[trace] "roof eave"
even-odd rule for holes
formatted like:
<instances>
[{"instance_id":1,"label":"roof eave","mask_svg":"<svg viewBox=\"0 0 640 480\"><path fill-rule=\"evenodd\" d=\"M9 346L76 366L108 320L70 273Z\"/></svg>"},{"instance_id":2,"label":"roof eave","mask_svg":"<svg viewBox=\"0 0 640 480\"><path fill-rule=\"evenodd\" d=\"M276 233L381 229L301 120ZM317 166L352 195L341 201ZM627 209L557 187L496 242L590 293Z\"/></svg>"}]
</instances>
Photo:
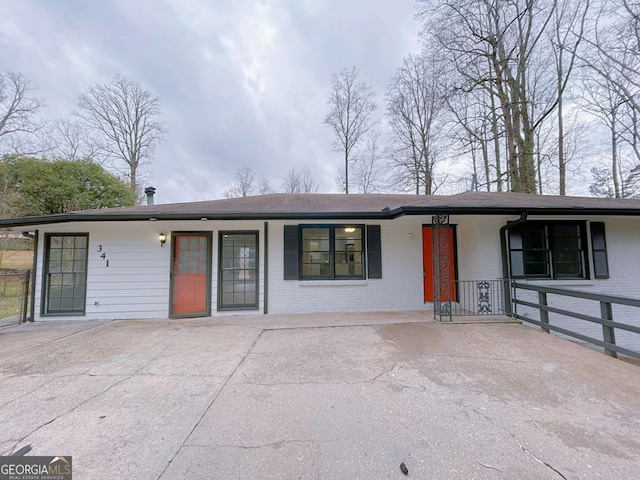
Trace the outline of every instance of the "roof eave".
<instances>
[{"instance_id":1,"label":"roof eave","mask_svg":"<svg viewBox=\"0 0 640 480\"><path fill-rule=\"evenodd\" d=\"M100 213L92 214L74 213L15 218L0 220L0 228L28 227L33 226L77 222L156 221L219 220L372 220L390 220L403 215L431 215L439 213L466 215L518 215L525 211L532 215L581 215L640 216L640 209L619 208L607 209L572 207L557 208L539 207L483 207L437 206L407 206L378 212L309 212L239 213L235 212L223 213L156 213L152 214L146 213L125 214L119 213Z\"/></svg>"},{"instance_id":2,"label":"roof eave","mask_svg":"<svg viewBox=\"0 0 640 480\"><path fill-rule=\"evenodd\" d=\"M0 220L0 228L8 228L78 222L144 221L211 220L289 220L293 219L308 220L328 220L332 219L345 220L381 220L395 218L402 214L400 208L392 211L382 212L331 212L285 213L217 213L208 214L204 213L192 214L129 214L125 215L119 214L64 214L15 218Z\"/></svg>"},{"instance_id":3,"label":"roof eave","mask_svg":"<svg viewBox=\"0 0 640 480\"><path fill-rule=\"evenodd\" d=\"M475 215L479 214L488 215L518 215L525 211L532 215L590 215L631 216L640 216L640 209L621 208L605 209L601 208L569 207L493 207L462 207L452 206L430 207L419 207L414 206L402 208L405 215L422 215L440 213L467 215Z\"/></svg>"}]
</instances>

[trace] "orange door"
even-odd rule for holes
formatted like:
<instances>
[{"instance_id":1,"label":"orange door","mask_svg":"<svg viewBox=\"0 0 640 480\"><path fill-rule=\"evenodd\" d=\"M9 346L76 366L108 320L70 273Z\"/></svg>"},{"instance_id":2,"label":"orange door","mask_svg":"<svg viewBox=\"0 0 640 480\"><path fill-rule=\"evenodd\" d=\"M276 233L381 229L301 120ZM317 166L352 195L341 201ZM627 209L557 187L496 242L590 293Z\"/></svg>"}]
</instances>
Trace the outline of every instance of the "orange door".
<instances>
[{"instance_id":1,"label":"orange door","mask_svg":"<svg viewBox=\"0 0 640 480\"><path fill-rule=\"evenodd\" d=\"M210 250L210 234L173 234L172 294L171 315L209 315L210 267L211 263Z\"/></svg>"},{"instance_id":2,"label":"orange door","mask_svg":"<svg viewBox=\"0 0 640 480\"><path fill-rule=\"evenodd\" d=\"M454 237L454 230L453 226L444 226L439 228L441 236L440 249L441 256L447 255L448 275L441 271L441 282L448 282L448 287L441 283L441 296L440 301L455 301L455 260ZM433 238L431 226L423 226L423 256L424 302L430 302L434 301L434 282L433 259Z\"/></svg>"}]
</instances>

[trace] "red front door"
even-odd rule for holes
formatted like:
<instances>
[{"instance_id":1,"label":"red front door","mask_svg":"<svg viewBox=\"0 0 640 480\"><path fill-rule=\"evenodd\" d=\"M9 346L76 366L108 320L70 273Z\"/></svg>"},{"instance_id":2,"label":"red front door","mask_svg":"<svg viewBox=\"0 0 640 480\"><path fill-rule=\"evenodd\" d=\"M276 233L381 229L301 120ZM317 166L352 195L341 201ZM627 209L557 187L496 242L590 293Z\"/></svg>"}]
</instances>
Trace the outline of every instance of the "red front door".
<instances>
[{"instance_id":1,"label":"red front door","mask_svg":"<svg viewBox=\"0 0 640 480\"><path fill-rule=\"evenodd\" d=\"M184 234L172 234L172 244L173 248L172 261L172 291L171 314L184 316L195 315L210 315L210 283L211 263L210 248L211 234L186 233Z\"/></svg>"},{"instance_id":2,"label":"red front door","mask_svg":"<svg viewBox=\"0 0 640 480\"><path fill-rule=\"evenodd\" d=\"M441 275L441 281L447 282L449 286L441 285L441 296L440 301L455 301L455 260L454 237L454 230L453 226L444 226L439 228L442 236L440 244L441 257L446 255L449 275ZM423 256L424 302L430 302L434 301L434 283L433 260L433 239L431 226L423 226Z\"/></svg>"}]
</instances>

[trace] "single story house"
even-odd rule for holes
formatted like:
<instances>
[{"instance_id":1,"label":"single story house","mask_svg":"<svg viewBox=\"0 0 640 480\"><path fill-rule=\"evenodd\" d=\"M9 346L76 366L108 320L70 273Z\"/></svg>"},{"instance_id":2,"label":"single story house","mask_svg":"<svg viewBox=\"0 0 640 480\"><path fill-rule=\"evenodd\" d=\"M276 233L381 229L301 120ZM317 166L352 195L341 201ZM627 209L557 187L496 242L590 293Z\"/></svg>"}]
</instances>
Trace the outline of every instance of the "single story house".
<instances>
[{"instance_id":1,"label":"single story house","mask_svg":"<svg viewBox=\"0 0 640 480\"><path fill-rule=\"evenodd\" d=\"M33 320L164 318L242 314L432 309L435 291L441 292L440 297L465 312L497 314L506 311L502 278L640 298L640 200L604 199L503 193L469 192L447 196L422 196L395 194L278 194L198 202L154 205L151 188L147 205L0 220L0 227L24 232L35 237Z\"/></svg>"}]
</instances>

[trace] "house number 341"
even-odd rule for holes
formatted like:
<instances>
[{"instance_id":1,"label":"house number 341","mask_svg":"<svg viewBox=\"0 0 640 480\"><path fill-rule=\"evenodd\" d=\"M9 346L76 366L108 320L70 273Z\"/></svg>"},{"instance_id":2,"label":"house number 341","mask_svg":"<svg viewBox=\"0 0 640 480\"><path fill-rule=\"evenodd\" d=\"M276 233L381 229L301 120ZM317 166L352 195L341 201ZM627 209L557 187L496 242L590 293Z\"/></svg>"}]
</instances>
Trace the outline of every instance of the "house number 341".
<instances>
[{"instance_id":1,"label":"house number 341","mask_svg":"<svg viewBox=\"0 0 640 480\"><path fill-rule=\"evenodd\" d=\"M97 252L100 253L100 258L104 260L105 262L105 266L108 267L109 267L109 259L107 259L107 257L106 253L103 249L103 245L98 245L98 247Z\"/></svg>"}]
</instances>

